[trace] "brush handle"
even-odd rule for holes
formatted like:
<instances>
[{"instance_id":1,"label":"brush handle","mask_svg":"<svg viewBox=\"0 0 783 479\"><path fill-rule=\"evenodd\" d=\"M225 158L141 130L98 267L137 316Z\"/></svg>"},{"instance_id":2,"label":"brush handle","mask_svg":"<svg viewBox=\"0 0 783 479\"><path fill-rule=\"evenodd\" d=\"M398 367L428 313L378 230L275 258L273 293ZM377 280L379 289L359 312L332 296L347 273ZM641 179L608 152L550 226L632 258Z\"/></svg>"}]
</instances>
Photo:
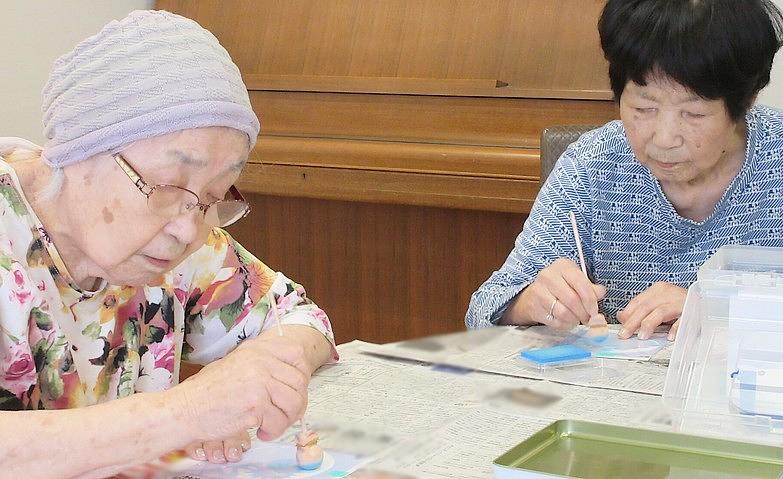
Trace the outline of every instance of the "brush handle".
<instances>
[{"instance_id":1,"label":"brush handle","mask_svg":"<svg viewBox=\"0 0 783 479\"><path fill-rule=\"evenodd\" d=\"M276 303L271 287L267 294L267 298L271 309L273 313L273 317L275 321L278 335L282 337L284 335L280 320L278 311ZM303 417L299 421L301 432L307 434L307 428Z\"/></svg>"},{"instance_id":2,"label":"brush handle","mask_svg":"<svg viewBox=\"0 0 783 479\"><path fill-rule=\"evenodd\" d=\"M579 259L581 269L584 275L588 277L585 264L581 241L579 234L575 215L572 210L569 215L573 231Z\"/></svg>"},{"instance_id":3,"label":"brush handle","mask_svg":"<svg viewBox=\"0 0 783 479\"><path fill-rule=\"evenodd\" d=\"M267 292L267 298L271 309L273 313L273 315L277 328L278 336L283 336L283 330L281 324L277 307L276 302L274 299L274 295L271 289Z\"/></svg>"}]
</instances>

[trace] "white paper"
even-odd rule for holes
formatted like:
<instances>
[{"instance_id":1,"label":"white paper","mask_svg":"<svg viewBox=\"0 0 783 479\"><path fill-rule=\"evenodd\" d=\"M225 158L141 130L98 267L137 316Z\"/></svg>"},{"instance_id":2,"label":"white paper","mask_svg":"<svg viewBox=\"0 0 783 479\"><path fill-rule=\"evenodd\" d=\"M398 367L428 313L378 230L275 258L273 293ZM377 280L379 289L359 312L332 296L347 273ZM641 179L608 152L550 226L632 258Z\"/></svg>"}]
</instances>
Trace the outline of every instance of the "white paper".
<instances>
[{"instance_id":1,"label":"white paper","mask_svg":"<svg viewBox=\"0 0 783 479\"><path fill-rule=\"evenodd\" d=\"M471 348L449 345L445 346L442 353L409 348L407 342L380 345L364 344L359 350L376 354L445 364L487 372L525 378L542 379L576 385L660 395L663 391L667 361L633 361L614 359L595 358L584 364L555 368L539 368L520 359L518 353L522 350L552 346L569 338L569 333L553 331L544 327L533 327L525 329L510 327L487 328L492 331L476 346ZM653 358L670 355L670 345ZM456 338L468 337L471 332L466 332ZM445 343L450 339L445 335L441 341Z\"/></svg>"},{"instance_id":2,"label":"white paper","mask_svg":"<svg viewBox=\"0 0 783 479\"><path fill-rule=\"evenodd\" d=\"M477 372L462 374L439 371L428 365L379 358L354 352L357 348L355 343L350 353L340 349L344 362L320 370L311 384L308 422L321 434L323 447L359 454L370 454L375 460L365 467L372 470L383 470L418 478L446 479L451 478L488 479L492 477L492 460L556 419L572 418L624 425L641 425L643 419L661 408L659 397L622 391L613 391Z\"/></svg>"}]
</instances>

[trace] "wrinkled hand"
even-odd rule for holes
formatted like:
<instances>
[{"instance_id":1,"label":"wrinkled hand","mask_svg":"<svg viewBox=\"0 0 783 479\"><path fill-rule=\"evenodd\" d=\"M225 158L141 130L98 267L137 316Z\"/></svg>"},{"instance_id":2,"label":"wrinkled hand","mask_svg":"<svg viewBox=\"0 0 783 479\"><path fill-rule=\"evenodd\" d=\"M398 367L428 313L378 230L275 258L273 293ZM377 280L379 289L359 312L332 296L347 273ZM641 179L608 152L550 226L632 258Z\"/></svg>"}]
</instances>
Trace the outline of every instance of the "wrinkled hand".
<instances>
[{"instance_id":1,"label":"wrinkled hand","mask_svg":"<svg viewBox=\"0 0 783 479\"><path fill-rule=\"evenodd\" d=\"M250 437L247 431L243 431L232 437L219 441L197 441L187 446L185 450L189 457L196 460L219 464L229 462L238 462L242 457L243 453L250 449L251 442Z\"/></svg>"},{"instance_id":2,"label":"wrinkled hand","mask_svg":"<svg viewBox=\"0 0 783 479\"><path fill-rule=\"evenodd\" d=\"M519 319L516 324L521 324L537 322L559 330L569 330L581 323L586 324L592 316L599 314L598 303L606 294L606 288L602 285L593 284L582 272L578 265L569 259L561 258L539 272L534 282L524 289L514 307ZM515 323L512 317L509 322Z\"/></svg>"},{"instance_id":3,"label":"wrinkled hand","mask_svg":"<svg viewBox=\"0 0 783 479\"><path fill-rule=\"evenodd\" d=\"M307 402L307 388L310 373L303 347L291 339L274 335L263 335L254 339L246 340L225 357L206 366L198 373L172 390L178 395L178 414L183 415L186 423L190 424L190 437L199 438L203 441L222 441L258 425L257 437L263 440L271 440L281 435L289 426L303 416Z\"/></svg>"},{"instance_id":4,"label":"wrinkled hand","mask_svg":"<svg viewBox=\"0 0 783 479\"><path fill-rule=\"evenodd\" d=\"M623 325L617 336L622 339L627 339L635 333L639 339L648 339L658 325L673 322L668 335L669 340L673 340L675 337L687 294L687 289L665 282L657 282L631 300L626 307L617 313L617 319Z\"/></svg>"}]
</instances>

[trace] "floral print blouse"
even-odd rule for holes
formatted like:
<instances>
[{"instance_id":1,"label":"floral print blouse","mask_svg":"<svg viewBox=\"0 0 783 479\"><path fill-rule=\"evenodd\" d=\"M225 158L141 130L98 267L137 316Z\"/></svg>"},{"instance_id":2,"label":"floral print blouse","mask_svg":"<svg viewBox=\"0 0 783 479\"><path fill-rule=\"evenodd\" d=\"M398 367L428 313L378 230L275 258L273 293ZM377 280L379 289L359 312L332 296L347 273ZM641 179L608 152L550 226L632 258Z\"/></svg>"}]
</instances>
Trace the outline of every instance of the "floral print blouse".
<instances>
[{"instance_id":1,"label":"floral print blouse","mask_svg":"<svg viewBox=\"0 0 783 479\"><path fill-rule=\"evenodd\" d=\"M306 297L304 289L280 273L276 273L248 252L221 229L213 229L205 245L164 276L161 285L133 287L103 284L95 291L80 290L71 279L58 253L23 194L18 178L10 165L0 159L0 410L71 408L90 405L139 392L164 390L178 383L180 361L204 364L226 355L243 340L275 325L267 294L271 290L281 323L308 325L318 330L334 345L333 333L327 315ZM332 360L338 359L333 346Z\"/></svg>"}]
</instances>

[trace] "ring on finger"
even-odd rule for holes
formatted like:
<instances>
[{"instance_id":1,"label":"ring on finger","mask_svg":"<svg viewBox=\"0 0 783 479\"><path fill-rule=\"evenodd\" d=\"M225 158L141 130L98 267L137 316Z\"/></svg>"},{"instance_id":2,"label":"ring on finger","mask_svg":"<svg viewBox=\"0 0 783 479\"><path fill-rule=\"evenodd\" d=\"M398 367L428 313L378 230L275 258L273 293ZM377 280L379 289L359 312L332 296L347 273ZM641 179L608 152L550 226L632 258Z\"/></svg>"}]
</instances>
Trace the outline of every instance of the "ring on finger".
<instances>
[{"instance_id":1,"label":"ring on finger","mask_svg":"<svg viewBox=\"0 0 783 479\"><path fill-rule=\"evenodd\" d=\"M558 301L557 298L554 298L552 303L549 309L549 311L546 317L545 322L547 323L551 322L554 318L554 309Z\"/></svg>"}]
</instances>

